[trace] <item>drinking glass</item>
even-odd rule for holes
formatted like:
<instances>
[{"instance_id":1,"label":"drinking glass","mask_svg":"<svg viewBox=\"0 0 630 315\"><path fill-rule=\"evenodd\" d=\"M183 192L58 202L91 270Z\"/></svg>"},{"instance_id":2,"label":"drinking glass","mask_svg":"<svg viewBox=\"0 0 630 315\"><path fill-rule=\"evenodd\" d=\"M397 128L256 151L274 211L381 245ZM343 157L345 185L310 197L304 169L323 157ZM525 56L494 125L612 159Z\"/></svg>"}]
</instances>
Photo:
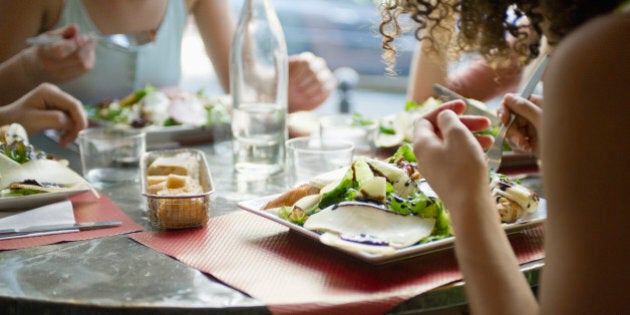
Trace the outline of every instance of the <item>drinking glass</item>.
<instances>
[{"instance_id":1,"label":"drinking glass","mask_svg":"<svg viewBox=\"0 0 630 315\"><path fill-rule=\"evenodd\" d=\"M83 175L90 183L97 185L106 185L126 181L139 181L139 165L140 159L146 148L145 133L139 130L131 129L91 128L80 131L78 138Z\"/></svg>"},{"instance_id":2,"label":"drinking glass","mask_svg":"<svg viewBox=\"0 0 630 315\"><path fill-rule=\"evenodd\" d=\"M318 175L341 168L348 167L351 165L353 159L354 145L350 142L345 140L331 139L327 141L323 141L319 138L313 137L301 137L288 140L286 143L287 153L287 163L288 183L289 187L294 187L302 183L307 182Z\"/></svg>"}]
</instances>

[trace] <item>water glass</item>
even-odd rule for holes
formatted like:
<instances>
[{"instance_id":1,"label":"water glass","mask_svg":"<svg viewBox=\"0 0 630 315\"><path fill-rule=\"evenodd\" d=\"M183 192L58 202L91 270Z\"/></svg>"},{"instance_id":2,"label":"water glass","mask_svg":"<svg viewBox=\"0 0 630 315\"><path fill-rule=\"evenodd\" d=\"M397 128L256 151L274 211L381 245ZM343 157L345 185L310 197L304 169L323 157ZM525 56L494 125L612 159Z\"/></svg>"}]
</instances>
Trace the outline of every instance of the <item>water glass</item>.
<instances>
[{"instance_id":1,"label":"water glass","mask_svg":"<svg viewBox=\"0 0 630 315\"><path fill-rule=\"evenodd\" d=\"M324 173L338 169L351 166L353 158L354 146L350 141L331 139L323 142L320 138L308 137L301 137L288 140L286 143L287 153L287 163L288 183L289 187L294 187Z\"/></svg>"},{"instance_id":2,"label":"water glass","mask_svg":"<svg viewBox=\"0 0 630 315\"><path fill-rule=\"evenodd\" d=\"M78 138L83 175L90 183L97 185L106 185L118 182L131 181L139 181L139 164L141 157L146 150L146 145L145 134L142 130L130 129L92 128L80 131Z\"/></svg>"},{"instance_id":3,"label":"water glass","mask_svg":"<svg viewBox=\"0 0 630 315\"><path fill-rule=\"evenodd\" d=\"M355 147L355 155L373 156L375 152L375 140L378 130L378 121L361 119L350 114L335 114L320 117L320 137L325 141L332 139L341 139L349 141L353 143Z\"/></svg>"}]
</instances>

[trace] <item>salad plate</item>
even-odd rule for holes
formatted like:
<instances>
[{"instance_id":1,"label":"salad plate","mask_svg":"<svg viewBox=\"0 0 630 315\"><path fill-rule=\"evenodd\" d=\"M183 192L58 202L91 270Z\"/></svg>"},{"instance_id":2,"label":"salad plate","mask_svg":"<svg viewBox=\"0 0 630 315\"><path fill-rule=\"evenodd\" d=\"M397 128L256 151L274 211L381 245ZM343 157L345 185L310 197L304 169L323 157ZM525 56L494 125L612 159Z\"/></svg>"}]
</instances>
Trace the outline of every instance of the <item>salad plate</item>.
<instances>
[{"instance_id":1,"label":"salad plate","mask_svg":"<svg viewBox=\"0 0 630 315\"><path fill-rule=\"evenodd\" d=\"M448 237L442 239L414 245L396 250L392 255L350 251L342 248L332 247L363 261L376 265L388 263L423 255L436 251L454 247L454 237ZM321 242L320 238L321 234L310 230L281 218L274 213L263 209L264 206L271 200L279 195L272 195L241 202L237 205L242 209L288 227L289 229L307 237ZM545 220L547 215L546 208L546 200L540 199L537 210L528 214L514 223L504 223L503 227L507 234L515 233L527 228L540 224Z\"/></svg>"},{"instance_id":2,"label":"salad plate","mask_svg":"<svg viewBox=\"0 0 630 315\"><path fill-rule=\"evenodd\" d=\"M209 97L200 92L192 93L178 87L167 87L157 88L149 85L142 89L139 89L119 100L105 100L96 105L90 105L86 107L91 126L99 127L128 128L142 129L146 134L147 146L162 147L172 145L191 145L212 142L215 137L213 135L229 129L229 110L231 101L228 95Z\"/></svg>"}]
</instances>

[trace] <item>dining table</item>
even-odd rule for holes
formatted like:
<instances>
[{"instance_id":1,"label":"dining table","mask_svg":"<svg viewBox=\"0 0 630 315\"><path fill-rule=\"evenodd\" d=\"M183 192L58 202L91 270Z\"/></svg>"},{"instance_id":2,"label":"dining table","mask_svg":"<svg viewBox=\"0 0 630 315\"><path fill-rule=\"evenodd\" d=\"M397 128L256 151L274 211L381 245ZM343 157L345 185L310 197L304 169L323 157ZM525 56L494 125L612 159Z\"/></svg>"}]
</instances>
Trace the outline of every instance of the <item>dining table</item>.
<instances>
[{"instance_id":1,"label":"dining table","mask_svg":"<svg viewBox=\"0 0 630 315\"><path fill-rule=\"evenodd\" d=\"M244 314L266 314L272 312L265 303L207 273L203 272L168 255L158 252L124 234L20 249L0 251L0 314ZM210 209L211 219L242 211L238 206L239 202L286 191L287 179L284 173L256 179L243 177L233 170L231 137L229 132L217 132L211 142L187 145L187 147L203 151L206 157L215 189L211 196ZM460 314L468 311L464 282L460 280L426 291L388 309L385 314ZM148 231L155 230L148 219L146 198L142 194L140 182L126 181L97 187L99 193L108 198L130 218ZM51 137L41 134L30 140L36 147L55 156L67 159L71 168L81 174L81 165L78 150L72 145L63 148ZM521 264L521 269L532 289L536 293L544 258ZM520 182L536 191L541 189L540 179L536 174L523 177Z\"/></svg>"}]
</instances>

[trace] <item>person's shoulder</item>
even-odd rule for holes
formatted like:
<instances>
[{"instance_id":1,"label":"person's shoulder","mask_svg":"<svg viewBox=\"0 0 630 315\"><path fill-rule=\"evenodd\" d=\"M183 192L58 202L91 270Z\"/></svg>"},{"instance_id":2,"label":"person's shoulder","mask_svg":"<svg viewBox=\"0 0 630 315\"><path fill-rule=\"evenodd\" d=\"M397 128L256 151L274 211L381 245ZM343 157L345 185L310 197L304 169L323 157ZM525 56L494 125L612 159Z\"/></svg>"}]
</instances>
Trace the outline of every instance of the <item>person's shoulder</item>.
<instances>
[{"instance_id":1,"label":"person's shoulder","mask_svg":"<svg viewBox=\"0 0 630 315\"><path fill-rule=\"evenodd\" d=\"M561 85L574 91L586 91L594 89L598 90L602 93L608 92L612 93L618 92L622 85L626 83L630 74L628 58L630 58L630 39L628 29L630 29L630 12L621 14L611 14L595 18L578 28L561 41L552 54L552 62L549 67L549 74L555 76L557 80L563 82Z\"/></svg>"},{"instance_id":2,"label":"person's shoulder","mask_svg":"<svg viewBox=\"0 0 630 315\"><path fill-rule=\"evenodd\" d=\"M50 29L58 19L64 4L64 0L34 0L24 1L4 0L0 0L0 12L5 12L10 13L5 17L3 14L3 19L10 18L17 20L22 20L27 19L31 20L36 19L41 23L40 28L44 30Z\"/></svg>"},{"instance_id":3,"label":"person's shoulder","mask_svg":"<svg viewBox=\"0 0 630 315\"><path fill-rule=\"evenodd\" d=\"M581 26L567 36L558 46L553 55L561 55L569 61L582 62L589 60L599 62L603 62L615 56L628 56L630 34L628 31L630 28L630 13L624 13L622 14L610 14L595 18Z\"/></svg>"}]
</instances>

